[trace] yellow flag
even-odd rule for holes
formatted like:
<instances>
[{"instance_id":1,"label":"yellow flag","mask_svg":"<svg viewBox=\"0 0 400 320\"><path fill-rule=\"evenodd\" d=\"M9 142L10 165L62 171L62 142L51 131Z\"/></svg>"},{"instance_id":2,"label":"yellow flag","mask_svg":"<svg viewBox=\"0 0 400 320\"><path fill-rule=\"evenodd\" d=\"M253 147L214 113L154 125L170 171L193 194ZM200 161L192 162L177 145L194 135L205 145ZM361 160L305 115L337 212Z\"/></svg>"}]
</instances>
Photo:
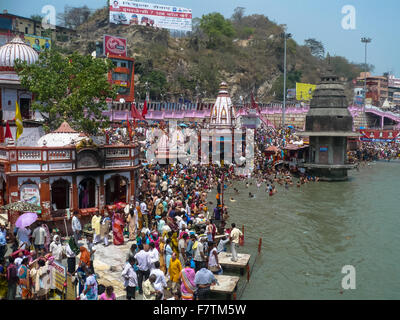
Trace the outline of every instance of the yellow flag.
<instances>
[{"instance_id":1,"label":"yellow flag","mask_svg":"<svg viewBox=\"0 0 400 320\"><path fill-rule=\"evenodd\" d=\"M22 118L19 106L17 100L16 102L16 107L15 118L17 129L16 136L16 140L22 135L23 131L23 125Z\"/></svg>"}]
</instances>

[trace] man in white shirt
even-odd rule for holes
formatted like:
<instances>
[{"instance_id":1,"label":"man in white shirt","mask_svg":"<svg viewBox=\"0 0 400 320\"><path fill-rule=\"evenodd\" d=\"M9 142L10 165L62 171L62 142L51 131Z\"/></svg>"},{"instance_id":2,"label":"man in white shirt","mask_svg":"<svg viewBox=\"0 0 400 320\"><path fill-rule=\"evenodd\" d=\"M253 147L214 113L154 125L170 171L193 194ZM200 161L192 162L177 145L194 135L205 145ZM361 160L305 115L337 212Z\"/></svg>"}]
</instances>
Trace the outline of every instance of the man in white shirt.
<instances>
[{"instance_id":1,"label":"man in white shirt","mask_svg":"<svg viewBox=\"0 0 400 320\"><path fill-rule=\"evenodd\" d=\"M220 253L225 251L225 246L230 240L229 238L225 237L221 239L220 240L217 247L217 252Z\"/></svg>"},{"instance_id":2,"label":"man in white shirt","mask_svg":"<svg viewBox=\"0 0 400 320\"><path fill-rule=\"evenodd\" d=\"M142 284L143 282L143 277L145 280L149 278L151 265L150 259L150 255L147 248L144 251L142 243L138 246L139 250L139 252L133 257L137 260L138 272L138 278L139 294L143 294Z\"/></svg>"},{"instance_id":3,"label":"man in white shirt","mask_svg":"<svg viewBox=\"0 0 400 320\"><path fill-rule=\"evenodd\" d=\"M36 251L42 250L44 249L44 245L46 238L47 237L45 228L41 225L36 228L35 229L32 234L32 238L34 239L34 244Z\"/></svg>"},{"instance_id":4,"label":"man in white shirt","mask_svg":"<svg viewBox=\"0 0 400 320\"><path fill-rule=\"evenodd\" d=\"M71 275L72 274L76 271L76 256L75 252L71 249L69 242L68 242L65 247L65 251L67 258L67 263L68 271ZM72 239L69 241L73 241Z\"/></svg>"},{"instance_id":5,"label":"man in white shirt","mask_svg":"<svg viewBox=\"0 0 400 320\"><path fill-rule=\"evenodd\" d=\"M148 227L148 216L147 205L144 200L143 200L140 205L140 209L144 220L144 224L147 229Z\"/></svg>"},{"instance_id":6,"label":"man in white shirt","mask_svg":"<svg viewBox=\"0 0 400 320\"><path fill-rule=\"evenodd\" d=\"M77 216L78 213L77 212L73 212L72 223L72 229L75 242L78 246L78 242L80 238L81 234L82 227L80 222Z\"/></svg>"},{"instance_id":7,"label":"man in white shirt","mask_svg":"<svg viewBox=\"0 0 400 320\"><path fill-rule=\"evenodd\" d=\"M231 225L232 229L230 234L231 246L232 258L230 259L234 262L236 262L238 259L237 253L236 249L239 243L239 240L242 235L242 232L237 228L236 227L235 223L232 223Z\"/></svg>"},{"instance_id":8,"label":"man in white shirt","mask_svg":"<svg viewBox=\"0 0 400 320\"><path fill-rule=\"evenodd\" d=\"M164 298L164 289L167 288L167 282L163 271L161 270L160 269L160 263L161 262L157 261L155 263L155 268L151 271L150 276L153 275L157 276L156 277L156 280L154 284L154 288L162 293Z\"/></svg>"},{"instance_id":9,"label":"man in white shirt","mask_svg":"<svg viewBox=\"0 0 400 320\"><path fill-rule=\"evenodd\" d=\"M121 274L124 279L124 286L126 289L126 296L127 300L135 299L135 296L136 288L138 285L138 280L136 272L134 270L133 266L136 260L132 257L130 257L124 268L124 269Z\"/></svg>"},{"instance_id":10,"label":"man in white shirt","mask_svg":"<svg viewBox=\"0 0 400 320\"><path fill-rule=\"evenodd\" d=\"M193 259L195 263L195 268L196 272L203 268L205 263L206 259L204 252L204 242L206 241L206 237L200 237L200 239L194 243L193 247L192 247L194 251Z\"/></svg>"},{"instance_id":11,"label":"man in white shirt","mask_svg":"<svg viewBox=\"0 0 400 320\"><path fill-rule=\"evenodd\" d=\"M155 267L155 263L159 261L159 253L155 246L154 242L150 242L149 246L150 246L149 252L150 260L151 265L150 270L153 270Z\"/></svg>"}]
</instances>

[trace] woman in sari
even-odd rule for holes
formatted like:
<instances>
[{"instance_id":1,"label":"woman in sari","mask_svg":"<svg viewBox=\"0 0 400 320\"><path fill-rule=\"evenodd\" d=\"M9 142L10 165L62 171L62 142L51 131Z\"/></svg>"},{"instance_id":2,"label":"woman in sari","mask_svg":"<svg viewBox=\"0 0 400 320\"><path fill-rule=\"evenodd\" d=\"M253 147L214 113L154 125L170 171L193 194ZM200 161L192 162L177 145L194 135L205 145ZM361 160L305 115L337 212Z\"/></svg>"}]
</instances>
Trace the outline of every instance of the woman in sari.
<instances>
[{"instance_id":1,"label":"woman in sari","mask_svg":"<svg viewBox=\"0 0 400 320\"><path fill-rule=\"evenodd\" d=\"M190 268L190 263L188 260L185 264L185 268L181 271L180 277L181 281L181 286L182 300L193 300L194 298L194 293L196 289L195 280L195 273L194 269Z\"/></svg>"},{"instance_id":2,"label":"woman in sari","mask_svg":"<svg viewBox=\"0 0 400 320\"><path fill-rule=\"evenodd\" d=\"M177 232L173 232L171 238L171 246L173 250L173 253L174 251L179 258L179 254L178 239L178 234Z\"/></svg>"},{"instance_id":3,"label":"woman in sari","mask_svg":"<svg viewBox=\"0 0 400 320\"><path fill-rule=\"evenodd\" d=\"M26 300L31 298L30 281L30 277L29 275L30 271L27 265L28 265L28 258L24 258L19 269L18 268L19 285L20 287L22 300Z\"/></svg>"},{"instance_id":4,"label":"woman in sari","mask_svg":"<svg viewBox=\"0 0 400 320\"><path fill-rule=\"evenodd\" d=\"M90 253L86 247L82 246L80 248L80 259L79 266L83 266L90 267L91 261Z\"/></svg>"},{"instance_id":5,"label":"woman in sari","mask_svg":"<svg viewBox=\"0 0 400 320\"><path fill-rule=\"evenodd\" d=\"M124 227L124 221L121 214L119 212L115 212L113 216L112 228L113 232L113 241L114 245L123 245L124 243L123 231Z\"/></svg>"},{"instance_id":6,"label":"woman in sari","mask_svg":"<svg viewBox=\"0 0 400 320\"><path fill-rule=\"evenodd\" d=\"M163 237L160 237L159 248L159 253L160 270L161 270L165 273L164 274L166 273L165 256L165 241Z\"/></svg>"},{"instance_id":7,"label":"woman in sari","mask_svg":"<svg viewBox=\"0 0 400 320\"><path fill-rule=\"evenodd\" d=\"M141 211L139 202L137 201L135 205L136 205L137 216L138 224L138 230L142 230L143 226L143 218L142 213Z\"/></svg>"},{"instance_id":8,"label":"woman in sari","mask_svg":"<svg viewBox=\"0 0 400 320\"><path fill-rule=\"evenodd\" d=\"M132 208L127 215L127 219L129 234L129 240L131 241L135 240L136 236L136 232L137 218L135 212Z\"/></svg>"}]
</instances>

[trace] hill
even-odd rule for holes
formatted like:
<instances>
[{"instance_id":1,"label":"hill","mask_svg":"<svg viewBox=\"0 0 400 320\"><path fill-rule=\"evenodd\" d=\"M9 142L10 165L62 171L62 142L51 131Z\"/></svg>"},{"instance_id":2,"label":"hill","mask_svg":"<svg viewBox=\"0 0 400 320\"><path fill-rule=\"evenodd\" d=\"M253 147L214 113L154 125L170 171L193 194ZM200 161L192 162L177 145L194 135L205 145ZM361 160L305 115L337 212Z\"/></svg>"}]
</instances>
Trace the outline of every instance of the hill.
<instances>
[{"instance_id":1,"label":"hill","mask_svg":"<svg viewBox=\"0 0 400 320\"><path fill-rule=\"evenodd\" d=\"M108 24L108 8L105 7L94 12L85 23L78 26L79 39L65 43L56 43L56 47L65 52L77 51L83 54L89 54L95 50L96 42L101 42L104 33L127 38L128 44L128 55L135 58L135 90L144 94L144 82L149 81L152 100L162 100L175 101L181 97L193 101L198 98L214 98L218 91L218 85L223 80L228 82L233 102L239 103L241 95L247 102L253 89L259 102L265 103L282 99L283 83L283 56L284 48L282 35L284 28L266 17L258 14L245 16L243 9L237 8L231 19L226 19L218 13L211 13L193 21L194 29L190 36L179 38L172 37L168 31L137 25L128 26ZM328 59L334 70L346 83L348 98L352 98L351 82L362 70L362 65L348 62L346 58L337 56L326 58L322 43L310 38L304 46L297 43L290 38L287 42L287 88L295 88L295 82L318 83L321 72L327 67Z\"/></svg>"}]
</instances>

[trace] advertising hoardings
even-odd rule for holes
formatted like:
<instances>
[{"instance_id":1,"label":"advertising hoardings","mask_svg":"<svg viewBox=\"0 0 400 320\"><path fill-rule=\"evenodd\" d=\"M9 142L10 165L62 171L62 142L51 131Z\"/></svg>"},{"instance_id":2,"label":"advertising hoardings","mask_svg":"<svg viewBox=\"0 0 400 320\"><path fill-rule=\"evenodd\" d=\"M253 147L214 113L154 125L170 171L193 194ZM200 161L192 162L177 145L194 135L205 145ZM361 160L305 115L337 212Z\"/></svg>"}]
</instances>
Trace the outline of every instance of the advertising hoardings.
<instances>
[{"instance_id":1,"label":"advertising hoardings","mask_svg":"<svg viewBox=\"0 0 400 320\"><path fill-rule=\"evenodd\" d=\"M109 15L110 13L109 19L110 23L128 25L141 25L174 30L187 31L192 31L192 10L190 9L165 5L131 1L121 0L110 0Z\"/></svg>"},{"instance_id":2,"label":"advertising hoardings","mask_svg":"<svg viewBox=\"0 0 400 320\"><path fill-rule=\"evenodd\" d=\"M296 99L300 101L310 101L312 98L313 91L316 89L316 85L304 83L296 83Z\"/></svg>"},{"instance_id":3,"label":"advertising hoardings","mask_svg":"<svg viewBox=\"0 0 400 320\"><path fill-rule=\"evenodd\" d=\"M127 40L126 38L122 38L109 35L104 35L103 40L103 51L106 56L109 54L112 55L124 56L125 58L127 55Z\"/></svg>"}]
</instances>

